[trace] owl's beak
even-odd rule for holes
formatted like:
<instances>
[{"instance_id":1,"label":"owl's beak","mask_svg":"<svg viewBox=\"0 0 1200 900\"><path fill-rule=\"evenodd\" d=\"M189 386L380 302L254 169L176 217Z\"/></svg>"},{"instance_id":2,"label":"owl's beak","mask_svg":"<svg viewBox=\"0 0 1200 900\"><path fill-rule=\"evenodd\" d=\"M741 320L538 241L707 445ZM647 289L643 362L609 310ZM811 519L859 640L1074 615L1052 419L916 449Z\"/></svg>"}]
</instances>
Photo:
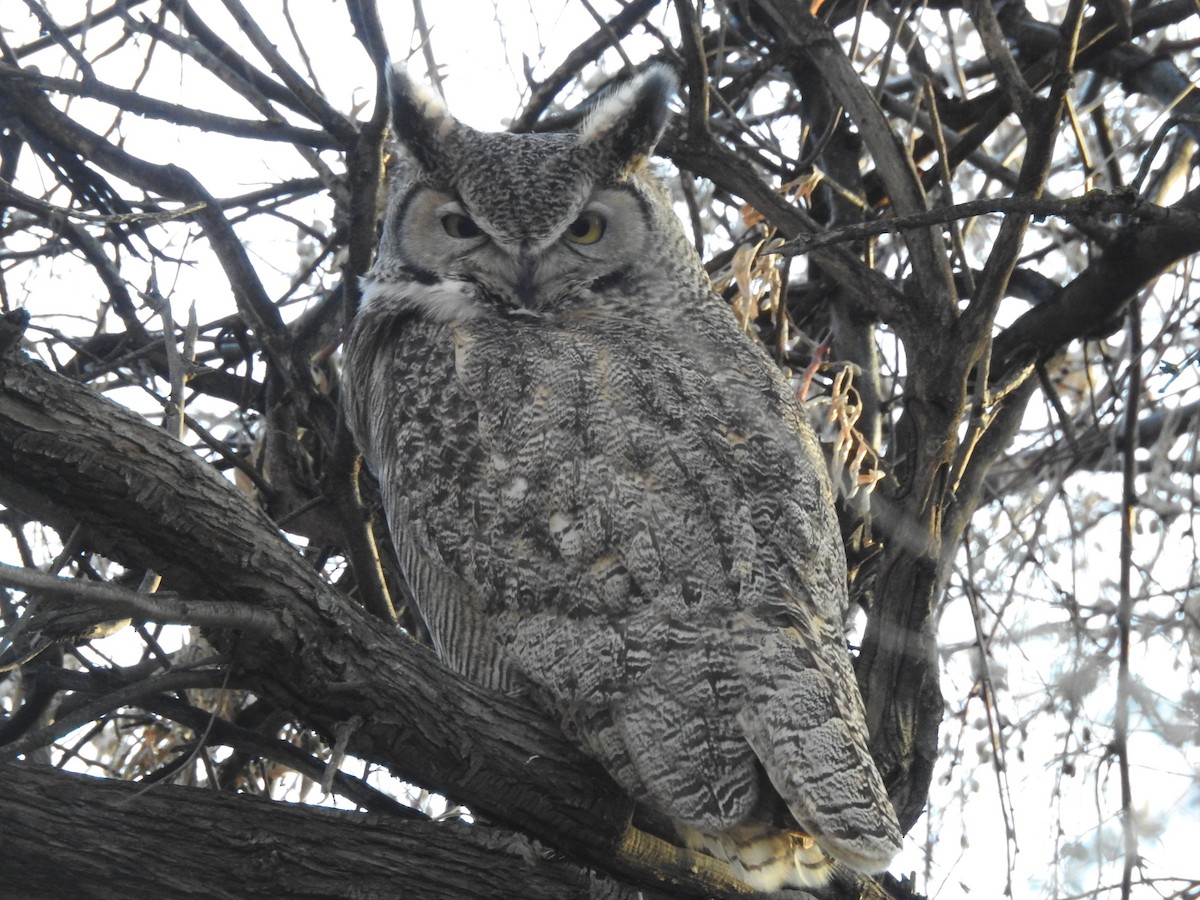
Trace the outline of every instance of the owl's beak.
<instances>
[{"instance_id":1,"label":"owl's beak","mask_svg":"<svg viewBox=\"0 0 1200 900\"><path fill-rule=\"evenodd\" d=\"M533 250L528 243L521 243L517 258L518 269L517 288L518 299L523 307L529 309L536 308L535 295L536 288L537 260Z\"/></svg>"}]
</instances>

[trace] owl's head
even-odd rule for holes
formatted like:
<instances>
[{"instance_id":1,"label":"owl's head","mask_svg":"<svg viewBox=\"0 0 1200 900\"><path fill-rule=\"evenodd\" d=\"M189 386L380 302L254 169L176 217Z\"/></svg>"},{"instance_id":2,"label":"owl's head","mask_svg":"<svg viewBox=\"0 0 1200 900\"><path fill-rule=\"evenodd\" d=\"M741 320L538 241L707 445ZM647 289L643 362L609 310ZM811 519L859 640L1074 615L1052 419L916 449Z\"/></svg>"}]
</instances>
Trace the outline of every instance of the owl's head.
<instances>
[{"instance_id":1,"label":"owl's head","mask_svg":"<svg viewBox=\"0 0 1200 900\"><path fill-rule=\"evenodd\" d=\"M486 314L550 311L593 296L646 296L649 279L663 277L664 260L691 255L679 221L645 163L669 118L667 103L677 87L675 76L659 65L627 81L596 102L577 130L563 133L523 134L478 132L454 119L434 92L411 81L401 69L394 70L389 82L394 134L402 152L375 265L365 281L365 299L387 298L435 320L451 322ZM685 265L695 272L699 263L690 258Z\"/></svg>"}]
</instances>

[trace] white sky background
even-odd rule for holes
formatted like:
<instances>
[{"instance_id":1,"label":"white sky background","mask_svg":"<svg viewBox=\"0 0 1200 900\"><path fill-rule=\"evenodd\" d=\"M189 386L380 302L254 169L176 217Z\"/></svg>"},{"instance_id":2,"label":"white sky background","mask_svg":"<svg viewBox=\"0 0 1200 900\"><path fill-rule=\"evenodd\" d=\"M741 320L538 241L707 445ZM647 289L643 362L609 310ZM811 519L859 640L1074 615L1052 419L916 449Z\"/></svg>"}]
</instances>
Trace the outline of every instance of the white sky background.
<instances>
[{"instance_id":1,"label":"white sky background","mask_svg":"<svg viewBox=\"0 0 1200 900\"><path fill-rule=\"evenodd\" d=\"M1119 787L1115 764L1094 766L1111 734L1095 733L1074 777L1063 775L1063 751L1076 752L1059 716L1042 716L1006 750L1007 775L1016 831L1014 896L1070 896L1119 880ZM966 701L974 673L971 651L949 654L943 692L952 711L966 709L963 724L949 718L932 795L933 814L917 824L892 872L916 872L918 887L934 897L998 896L1005 881L1006 838L981 701ZM496 129L522 108L526 63L542 78L595 27L592 18L577 0L425 2L434 58L443 66L447 104L459 119L481 129ZM1131 743L1134 801L1144 821L1141 848L1152 874L1200 877L1200 798L1195 781L1200 755L1193 743L1173 748L1156 734L1143 708L1135 707ZM245 194L284 175L308 175L312 170L286 145L264 145L261 159L246 155L248 143L146 120L122 124L125 148L134 155L191 169L218 196ZM318 85L335 106L366 118L374 101L374 73L341 5L325 2L292 2L295 23L305 47L322 49L312 57ZM1062 684L1104 673L1071 671L1058 636L1022 643L1023 654L1006 651L993 673L1000 683L998 710L1016 721L1041 704L1065 704ZM1043 595L1051 581L1067 584L1081 599L1116 602L1116 516L1110 514L1082 560L1062 559L1023 583L996 588ZM179 67L177 55L160 52L142 90L163 99L252 119L256 113L196 66ZM225 281L208 254L187 245L189 231L181 227L175 249L180 256L201 257L200 266L159 264L155 275L179 322L193 301L204 323L205 307L228 308ZM1135 645L1134 671L1146 691L1145 709L1176 704L1185 690L1200 691L1200 679L1188 656L1164 652L1181 638L1178 633ZM51 325L74 334L88 334L104 292L64 258L45 265L24 284L31 297L75 295L79 319L38 316L34 325ZM240 232L272 295L282 294L311 242L302 236L244 228ZM952 592L939 631L943 648L966 647L976 640L970 609L961 591ZM395 60L415 49L410 3L379 3ZM252 9L287 57L304 72L276 2L255 2ZM9 44L20 45L37 34L18 0L0 0ZM1086 693L1080 721L1109 722L1116 685ZM109 106L75 99L70 112L90 127L104 132L113 120ZM1181 547L1180 573L1156 573L1168 584L1195 573L1195 549L1189 536L1173 532L1167 537ZM332 205L320 198L291 206L288 212L315 225L327 223ZM98 77L117 84L129 83L128 57L115 54L97 64ZM635 62L655 51L658 42L638 34L622 45ZM1117 502L1121 486L1114 476L1079 485ZM1054 846L1075 841L1077 861L1063 866L1055 883ZM60 21L71 20L83 4L61 0L46 5ZM1004 622L1009 630L1037 630L1055 624L1016 616ZM53 70L62 57L54 51L36 60L48 73L74 77L73 69ZM219 23L225 14L218 2L198 2L197 10ZM673 14L665 6L654 22L674 34ZM423 76L426 62L418 49L409 62L410 71ZM1047 615L1047 602L1024 606L1030 615ZM1064 527L1063 511L1051 509L1047 522ZM927 838L935 844L932 865L923 856ZM613 3L595 3L602 15L611 16ZM326 153L326 163L341 169L336 154ZM122 393L121 400L146 409L136 398ZM1145 541L1157 542L1147 519ZM1111 863L1099 870L1094 862L1107 855ZM287 315L302 312L302 299ZM611 71L620 62L610 53Z\"/></svg>"}]
</instances>

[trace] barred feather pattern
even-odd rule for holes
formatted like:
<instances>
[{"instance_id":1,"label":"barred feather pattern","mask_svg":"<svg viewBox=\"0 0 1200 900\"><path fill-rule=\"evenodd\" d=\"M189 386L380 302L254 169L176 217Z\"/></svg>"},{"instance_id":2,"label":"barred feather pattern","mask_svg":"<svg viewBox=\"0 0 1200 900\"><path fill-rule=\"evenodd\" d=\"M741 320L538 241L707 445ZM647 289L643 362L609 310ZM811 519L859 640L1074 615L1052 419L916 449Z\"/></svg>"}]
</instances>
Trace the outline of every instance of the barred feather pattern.
<instances>
[{"instance_id":1,"label":"barred feather pattern","mask_svg":"<svg viewBox=\"0 0 1200 900\"><path fill-rule=\"evenodd\" d=\"M832 859L861 872L881 871L899 848L899 827L867 747L867 731L843 631L846 597L844 556L821 452L778 367L740 331L728 309L713 292L662 191L640 163L663 126L669 77L653 72L619 92L589 119L598 137L487 135L461 127L399 75L392 82L397 131L410 156L394 190L380 252L347 343L342 385L347 420L380 485L400 560L439 654L465 677L500 690L531 692L638 802L674 823L680 843L728 862L734 874L758 889L821 884ZM601 214L615 244L563 249L568 224ZM469 216L490 243L440 250L448 216ZM507 203L516 218L498 228ZM454 175L469 162L471 178Z\"/></svg>"}]
</instances>

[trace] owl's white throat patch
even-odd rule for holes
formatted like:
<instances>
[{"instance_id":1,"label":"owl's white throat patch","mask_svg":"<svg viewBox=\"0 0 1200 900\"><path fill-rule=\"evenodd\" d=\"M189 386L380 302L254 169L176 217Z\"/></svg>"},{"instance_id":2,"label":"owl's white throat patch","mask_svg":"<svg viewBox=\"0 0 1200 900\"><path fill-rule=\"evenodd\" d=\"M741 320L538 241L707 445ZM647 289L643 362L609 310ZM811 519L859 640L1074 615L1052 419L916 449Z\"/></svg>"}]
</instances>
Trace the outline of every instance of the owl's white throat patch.
<instances>
[{"instance_id":1,"label":"owl's white throat patch","mask_svg":"<svg viewBox=\"0 0 1200 900\"><path fill-rule=\"evenodd\" d=\"M394 312L415 312L428 319L449 324L477 317L484 312L479 286L470 280L450 276L440 277L430 285L407 279L392 281L368 274L362 278L363 307L391 306Z\"/></svg>"}]
</instances>

